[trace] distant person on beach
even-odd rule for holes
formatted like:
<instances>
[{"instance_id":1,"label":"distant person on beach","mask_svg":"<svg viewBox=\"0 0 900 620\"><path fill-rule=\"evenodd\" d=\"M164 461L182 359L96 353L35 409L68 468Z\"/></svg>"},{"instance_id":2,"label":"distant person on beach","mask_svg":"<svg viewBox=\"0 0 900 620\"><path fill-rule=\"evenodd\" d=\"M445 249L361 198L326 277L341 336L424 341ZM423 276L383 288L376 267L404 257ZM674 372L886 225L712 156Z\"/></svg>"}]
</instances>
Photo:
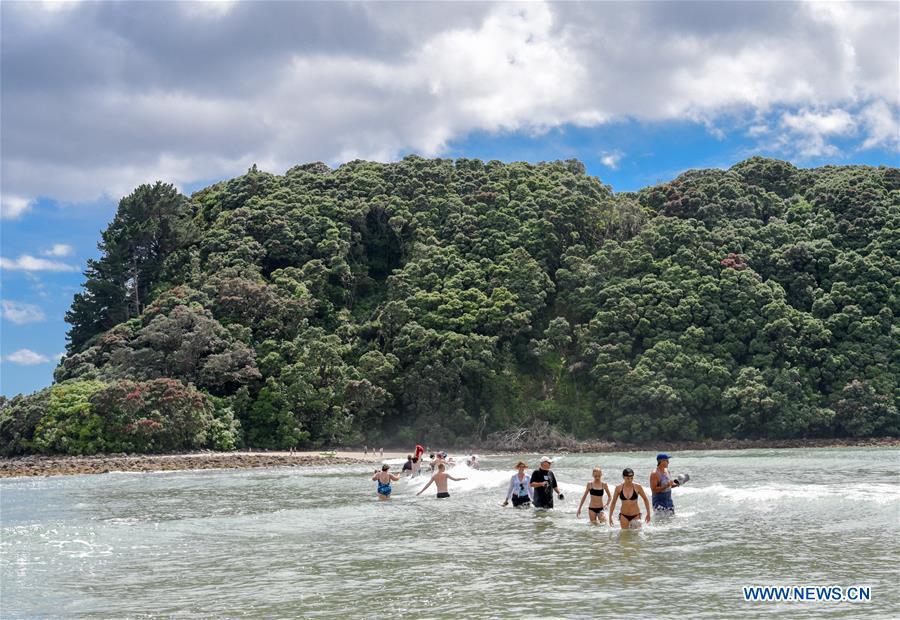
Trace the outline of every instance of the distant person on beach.
<instances>
[{"instance_id":1,"label":"distant person on beach","mask_svg":"<svg viewBox=\"0 0 900 620\"><path fill-rule=\"evenodd\" d=\"M367 445L364 445L364 455L367 456L368 454Z\"/></svg>"},{"instance_id":2,"label":"distant person on beach","mask_svg":"<svg viewBox=\"0 0 900 620\"><path fill-rule=\"evenodd\" d=\"M390 473L389 470L390 466L387 464L383 464L381 470L381 471L376 470L372 478L373 481L377 481L377 492L379 500L389 500L392 490L391 482L400 480L400 476Z\"/></svg>"},{"instance_id":3,"label":"distant person on beach","mask_svg":"<svg viewBox=\"0 0 900 620\"><path fill-rule=\"evenodd\" d=\"M647 512L645 519L650 524L650 503L641 485L634 483L634 471L630 468L625 468L623 472L623 484L617 486L612 495L612 500L609 510L609 525L613 526L613 516L616 505L621 500L619 521L621 529L641 528L641 514L638 504L638 498L643 499Z\"/></svg>"},{"instance_id":4,"label":"distant person on beach","mask_svg":"<svg viewBox=\"0 0 900 620\"><path fill-rule=\"evenodd\" d=\"M428 482L416 495L420 495L433 483L435 484L437 491L437 498L449 498L450 496L448 490L448 480L459 481L465 480L468 478L457 478L450 475L445 472L445 463L438 463L438 472L434 474Z\"/></svg>"},{"instance_id":5,"label":"distant person on beach","mask_svg":"<svg viewBox=\"0 0 900 620\"><path fill-rule=\"evenodd\" d=\"M381 448L380 449L380 457L382 457L382 459L384 455L384 451L383 447Z\"/></svg>"},{"instance_id":6,"label":"distant person on beach","mask_svg":"<svg viewBox=\"0 0 900 620\"><path fill-rule=\"evenodd\" d=\"M531 503L531 499L533 494L533 490L530 485L531 477L525 471L527 467L526 463L519 460L516 464L517 473L512 476L509 484L506 498L502 505L507 506L511 500L514 507L529 507Z\"/></svg>"},{"instance_id":7,"label":"distant person on beach","mask_svg":"<svg viewBox=\"0 0 900 620\"><path fill-rule=\"evenodd\" d=\"M548 456L541 457L539 469L533 471L530 480L530 486L533 490L533 504L535 509L552 509L554 506L553 493L556 492L560 500L564 499L563 494L559 491L557 481L555 475L550 469L552 462Z\"/></svg>"},{"instance_id":8,"label":"distant person on beach","mask_svg":"<svg viewBox=\"0 0 900 620\"><path fill-rule=\"evenodd\" d=\"M592 472L593 478L587 484L576 513L576 518L580 517L581 510L586 498L590 495L590 501L588 505L588 515L591 523L605 523L605 516L604 511L611 501L611 496L608 485L602 481L602 471L600 467L595 467Z\"/></svg>"},{"instance_id":9,"label":"distant person on beach","mask_svg":"<svg viewBox=\"0 0 900 620\"><path fill-rule=\"evenodd\" d=\"M652 504L655 511L659 514L667 514L674 515L675 510L672 498L672 493L671 489L678 485L676 481L670 476L668 469L670 456L664 453L661 453L656 456L657 462L657 468L650 474L650 483Z\"/></svg>"}]
</instances>

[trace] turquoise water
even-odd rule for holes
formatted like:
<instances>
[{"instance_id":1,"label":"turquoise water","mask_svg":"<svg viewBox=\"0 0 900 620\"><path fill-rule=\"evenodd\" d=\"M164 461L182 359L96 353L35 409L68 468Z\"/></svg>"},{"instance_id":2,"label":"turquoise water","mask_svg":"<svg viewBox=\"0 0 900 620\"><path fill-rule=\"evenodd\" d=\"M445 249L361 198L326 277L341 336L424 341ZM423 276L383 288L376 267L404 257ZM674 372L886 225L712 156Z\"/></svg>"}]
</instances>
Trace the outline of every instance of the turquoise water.
<instances>
[{"instance_id":1,"label":"turquoise water","mask_svg":"<svg viewBox=\"0 0 900 620\"><path fill-rule=\"evenodd\" d=\"M622 467L631 466L644 486L655 463L652 454L561 455L553 465L567 498L549 513L500 507L516 457L482 457L482 471L452 470L470 480L450 484L451 499L436 501L432 492L414 497L426 478L396 483L392 501L377 502L371 468L364 466L112 474L88 476L7 479L0 482L1 559L0 614L4 618L63 617L399 617L655 617L706 618L761 617L776 612L795 618L883 618L900 616L900 460L898 450L862 448L685 452L672 455L671 473L690 472L691 484L674 491L677 517L632 531L590 526L574 513L593 465L603 466L608 484L619 483ZM741 587L747 585L863 585L872 588L869 602L744 602Z\"/></svg>"}]
</instances>

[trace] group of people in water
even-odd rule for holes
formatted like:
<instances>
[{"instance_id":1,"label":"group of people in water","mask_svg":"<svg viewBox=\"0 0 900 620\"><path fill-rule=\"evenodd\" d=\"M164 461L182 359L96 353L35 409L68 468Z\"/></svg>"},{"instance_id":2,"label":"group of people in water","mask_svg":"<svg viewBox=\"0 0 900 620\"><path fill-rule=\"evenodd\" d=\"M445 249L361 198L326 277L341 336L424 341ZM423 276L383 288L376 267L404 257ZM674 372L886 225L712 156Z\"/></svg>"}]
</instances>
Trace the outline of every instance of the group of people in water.
<instances>
[{"instance_id":1,"label":"group of people in water","mask_svg":"<svg viewBox=\"0 0 900 620\"><path fill-rule=\"evenodd\" d=\"M417 477L421 472L421 468L423 464L423 457L426 450L421 445L417 445L413 455L409 455L402 468L403 473L409 472L410 477ZM447 452L430 453L430 460L427 464L433 474L441 463L445 464L445 467L453 467L456 463L452 457L449 457ZM466 461L466 465L471 469L479 469L480 465L476 455L470 455Z\"/></svg>"},{"instance_id":2,"label":"group of people in water","mask_svg":"<svg viewBox=\"0 0 900 620\"><path fill-rule=\"evenodd\" d=\"M603 481L603 472L599 466L592 470L592 478L586 485L576 513L579 518L585 503L588 499L588 517L592 524L614 523L615 514L622 529L640 528L642 519L649 524L652 512L674 516L673 489L689 479L687 475L672 477L668 470L670 455L661 453L656 456L657 466L648 477L652 498L648 498L643 486L634 481L634 472L630 467L623 470L623 482L610 491L609 485ZM511 477L502 507L511 504L520 508L533 507L540 510L553 509L555 496L561 500L565 499L552 468L552 459L545 456L540 459L539 467L530 474L526 473L528 466L524 461L518 461L515 466L517 472ZM449 498L448 481L467 480L452 476L446 471L454 462L445 453L432 454L430 466L434 472L429 481L416 495L420 495L434 483L438 498ZM390 466L386 464L371 477L378 483L378 496L380 500L390 499L392 482L399 480L400 476L390 473ZM420 472L421 446L417 446L416 456L410 456L404 469L414 476ZM473 456L466 461L469 468L478 469L477 457ZM639 501L643 502L646 514L641 512ZM619 511L616 516L615 510L618 505Z\"/></svg>"}]
</instances>

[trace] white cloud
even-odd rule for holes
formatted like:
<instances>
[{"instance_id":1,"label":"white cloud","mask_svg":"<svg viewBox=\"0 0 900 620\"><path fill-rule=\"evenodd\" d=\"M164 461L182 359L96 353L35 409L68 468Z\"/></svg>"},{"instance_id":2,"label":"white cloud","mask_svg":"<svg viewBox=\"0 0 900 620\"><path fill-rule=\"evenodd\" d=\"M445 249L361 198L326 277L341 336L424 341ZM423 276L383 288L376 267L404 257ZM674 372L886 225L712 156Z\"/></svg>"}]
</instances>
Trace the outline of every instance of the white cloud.
<instances>
[{"instance_id":1,"label":"white cloud","mask_svg":"<svg viewBox=\"0 0 900 620\"><path fill-rule=\"evenodd\" d=\"M3 195L0 199L0 219L16 219L29 209L31 205L31 201L26 198L18 196Z\"/></svg>"},{"instance_id":2,"label":"white cloud","mask_svg":"<svg viewBox=\"0 0 900 620\"><path fill-rule=\"evenodd\" d=\"M193 0L186 2L179 2L178 5L187 17L192 18L214 18L212 19L221 18L229 14L235 6L235 0Z\"/></svg>"},{"instance_id":3,"label":"white cloud","mask_svg":"<svg viewBox=\"0 0 900 620\"><path fill-rule=\"evenodd\" d=\"M0 258L0 269L12 271L18 270L27 272L38 271L47 271L70 272L78 271L77 267L69 264L35 257L28 255L22 255L17 259Z\"/></svg>"},{"instance_id":4,"label":"white cloud","mask_svg":"<svg viewBox=\"0 0 900 620\"><path fill-rule=\"evenodd\" d=\"M623 156L622 152L616 151L609 153L607 153L601 156L600 160L603 165L613 170L617 170L620 162Z\"/></svg>"},{"instance_id":5,"label":"white cloud","mask_svg":"<svg viewBox=\"0 0 900 620\"><path fill-rule=\"evenodd\" d=\"M762 136L767 134L770 130L768 126L764 124L755 124L750 126L747 130L746 135L750 137L757 137Z\"/></svg>"},{"instance_id":6,"label":"white cloud","mask_svg":"<svg viewBox=\"0 0 900 620\"><path fill-rule=\"evenodd\" d=\"M9 362L22 365L35 365L50 362L51 358L47 356L37 353L28 349L20 349L4 357L3 360Z\"/></svg>"},{"instance_id":7,"label":"white cloud","mask_svg":"<svg viewBox=\"0 0 900 620\"><path fill-rule=\"evenodd\" d=\"M878 101L864 108L860 115L861 120L867 130L867 137L861 148L865 149L880 146L897 149L900 142L900 122L897 115L893 113L887 104L882 101Z\"/></svg>"},{"instance_id":8,"label":"white cloud","mask_svg":"<svg viewBox=\"0 0 900 620\"><path fill-rule=\"evenodd\" d=\"M797 113L784 113L781 119L781 126L787 130L786 134L781 137L781 142L785 145L791 144L798 154L802 157L813 157L831 155L837 153L837 147L827 141L833 137L851 136L857 132L857 122L845 109L835 109L820 112L809 110L803 110Z\"/></svg>"},{"instance_id":9,"label":"white cloud","mask_svg":"<svg viewBox=\"0 0 900 620\"><path fill-rule=\"evenodd\" d=\"M31 304L3 299L0 303L0 316L16 324L24 324L43 321L47 318L39 306Z\"/></svg>"},{"instance_id":10,"label":"white cloud","mask_svg":"<svg viewBox=\"0 0 900 620\"><path fill-rule=\"evenodd\" d=\"M852 134L856 129L856 124L853 118L847 111L840 109L836 109L826 112L816 112L808 110L804 110L796 114L790 113L785 113L782 118L783 125L796 132L811 135L836 136Z\"/></svg>"},{"instance_id":11,"label":"white cloud","mask_svg":"<svg viewBox=\"0 0 900 620\"><path fill-rule=\"evenodd\" d=\"M76 3L39 20L31 3L6 3L4 18L4 62L2 169L4 185L3 217L19 217L37 195L69 202L127 195L137 184L162 179L180 186L241 173L254 163L275 173L305 161L339 162L358 157L388 160L410 150L433 156L472 132L543 132L562 125L594 126L620 120L701 122L717 137L724 137L738 119L751 118L753 127L737 122L738 130L759 138L777 133L802 139L798 149L784 139L773 143L785 154L833 153L835 137L852 138L865 149L891 145L900 115L900 44L898 3L419 3L234 3Z\"/></svg>"},{"instance_id":12,"label":"white cloud","mask_svg":"<svg viewBox=\"0 0 900 620\"><path fill-rule=\"evenodd\" d=\"M46 256L59 257L63 257L72 255L74 251L71 245L65 244L54 244L50 249L42 252L42 255Z\"/></svg>"}]
</instances>

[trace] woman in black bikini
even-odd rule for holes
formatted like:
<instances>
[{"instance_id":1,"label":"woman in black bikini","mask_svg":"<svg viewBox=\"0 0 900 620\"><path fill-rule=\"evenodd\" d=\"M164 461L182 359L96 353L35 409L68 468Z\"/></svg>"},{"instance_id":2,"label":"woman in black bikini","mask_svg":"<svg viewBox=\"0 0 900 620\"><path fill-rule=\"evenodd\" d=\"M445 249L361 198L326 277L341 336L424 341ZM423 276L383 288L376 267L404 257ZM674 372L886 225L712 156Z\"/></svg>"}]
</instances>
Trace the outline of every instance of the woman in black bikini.
<instances>
[{"instance_id":1,"label":"woman in black bikini","mask_svg":"<svg viewBox=\"0 0 900 620\"><path fill-rule=\"evenodd\" d=\"M588 508L588 514L591 524L596 523L603 524L605 521L604 516L604 509L610 504L610 492L607 484L602 481L602 469L596 466L593 470L593 479L587 483L586 488L576 513L576 518L580 517L582 507L586 499L590 494L590 500ZM604 502L604 495L606 499Z\"/></svg>"},{"instance_id":2,"label":"woman in black bikini","mask_svg":"<svg viewBox=\"0 0 900 620\"><path fill-rule=\"evenodd\" d=\"M621 500L619 517L620 527L624 529L637 528L641 527L640 519L642 515L638 506L638 497L643 498L647 513L645 520L650 524L650 503L641 485L633 482L634 474L632 468L626 468L623 472L624 483L617 486L613 494L611 505L609 509L609 525L613 526L613 515L616 504Z\"/></svg>"}]
</instances>

